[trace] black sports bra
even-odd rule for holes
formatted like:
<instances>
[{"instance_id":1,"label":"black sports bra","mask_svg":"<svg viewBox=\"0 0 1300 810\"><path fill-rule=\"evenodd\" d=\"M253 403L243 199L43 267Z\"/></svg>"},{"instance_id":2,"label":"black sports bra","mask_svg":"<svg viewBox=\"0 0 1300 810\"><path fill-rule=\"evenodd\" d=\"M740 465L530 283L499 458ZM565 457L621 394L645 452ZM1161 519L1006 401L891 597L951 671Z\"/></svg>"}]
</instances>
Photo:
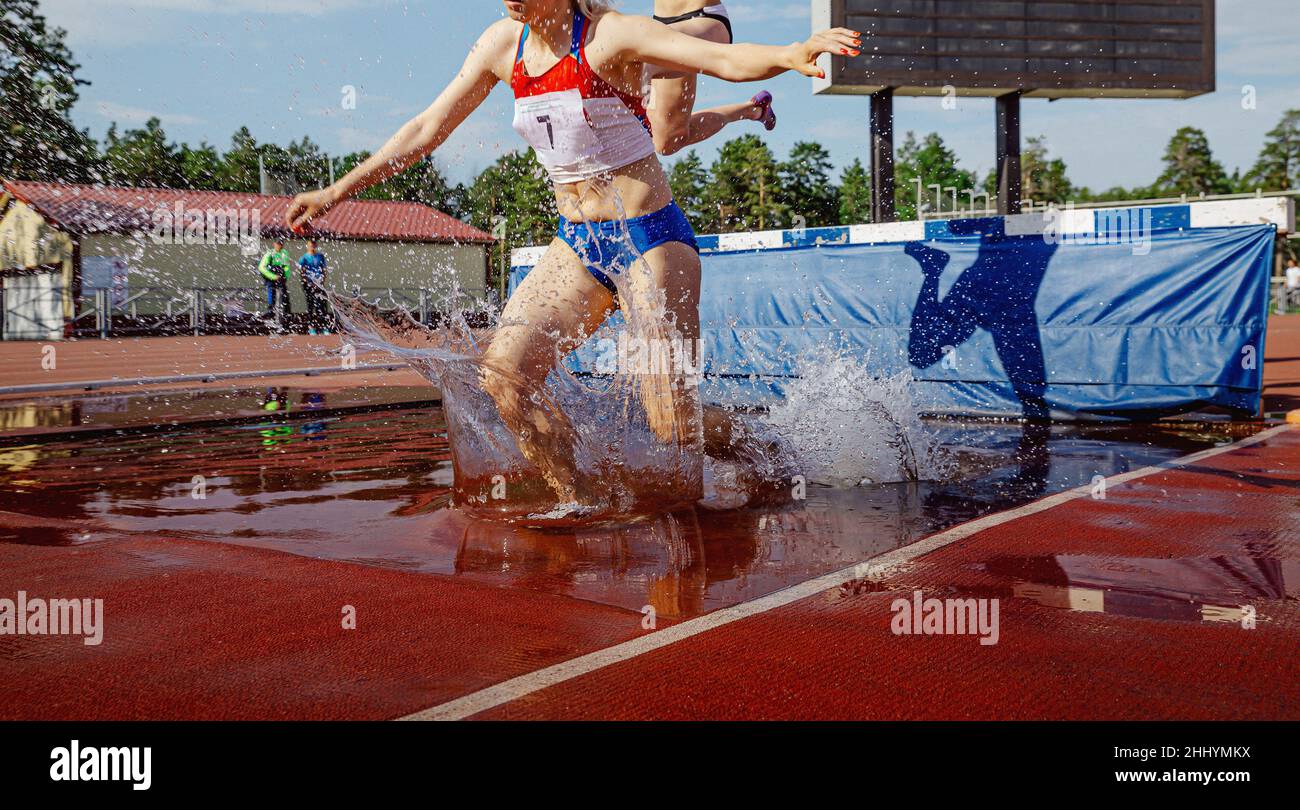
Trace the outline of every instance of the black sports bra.
<instances>
[{"instance_id":1,"label":"black sports bra","mask_svg":"<svg viewBox=\"0 0 1300 810\"><path fill-rule=\"evenodd\" d=\"M705 7L696 11L672 17L653 16L655 20L666 25L670 25L693 19L702 18L712 19L723 23L728 32L729 41L734 43L734 33L729 16L724 9L720 14L710 9L721 9L722 5L715 5Z\"/></svg>"}]
</instances>

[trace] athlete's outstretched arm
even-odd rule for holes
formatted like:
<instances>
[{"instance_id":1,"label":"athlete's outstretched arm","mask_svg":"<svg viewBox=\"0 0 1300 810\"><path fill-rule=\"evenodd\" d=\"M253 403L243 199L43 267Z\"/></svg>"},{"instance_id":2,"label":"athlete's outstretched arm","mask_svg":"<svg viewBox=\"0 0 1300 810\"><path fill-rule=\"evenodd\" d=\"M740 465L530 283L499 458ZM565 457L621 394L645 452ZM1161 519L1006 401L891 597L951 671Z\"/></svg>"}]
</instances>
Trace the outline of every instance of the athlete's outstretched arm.
<instances>
[{"instance_id":1,"label":"athlete's outstretched arm","mask_svg":"<svg viewBox=\"0 0 1300 810\"><path fill-rule=\"evenodd\" d=\"M485 99L499 79L493 68L502 48L511 48L514 40L511 27L497 22L485 32L471 50L460 72L429 107L401 127L380 150L328 188L297 195L286 212L286 224L295 231L305 226L314 218L321 216L340 201L345 200L408 169L440 146Z\"/></svg>"},{"instance_id":2,"label":"athlete's outstretched arm","mask_svg":"<svg viewBox=\"0 0 1300 810\"><path fill-rule=\"evenodd\" d=\"M861 43L859 32L841 28L831 29L814 35L806 41L784 46L768 46L742 43L730 45L702 40L674 30L646 17L608 13L600 21L609 29L611 46L630 58L677 71L702 73L732 82L744 82L764 80L793 69L807 76L820 77L822 72L815 62L822 53L840 53L856 56Z\"/></svg>"}]
</instances>

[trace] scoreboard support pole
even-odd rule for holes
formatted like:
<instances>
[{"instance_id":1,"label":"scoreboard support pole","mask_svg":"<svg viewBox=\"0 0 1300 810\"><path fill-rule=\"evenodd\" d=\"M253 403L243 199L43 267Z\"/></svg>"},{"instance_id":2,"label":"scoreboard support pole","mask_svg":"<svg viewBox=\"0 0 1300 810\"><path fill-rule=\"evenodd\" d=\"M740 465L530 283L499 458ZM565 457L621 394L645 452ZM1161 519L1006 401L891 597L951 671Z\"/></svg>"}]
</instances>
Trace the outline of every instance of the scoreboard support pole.
<instances>
[{"instance_id":1,"label":"scoreboard support pole","mask_svg":"<svg viewBox=\"0 0 1300 810\"><path fill-rule=\"evenodd\" d=\"M876 223L896 221L895 192L893 89L887 87L870 95L871 177L871 191L872 221Z\"/></svg>"},{"instance_id":2,"label":"scoreboard support pole","mask_svg":"<svg viewBox=\"0 0 1300 810\"><path fill-rule=\"evenodd\" d=\"M996 101L996 160L998 183L997 210L1000 215L1012 215L1021 213L1022 177L1020 112L1022 90L1018 90L998 97Z\"/></svg>"}]
</instances>

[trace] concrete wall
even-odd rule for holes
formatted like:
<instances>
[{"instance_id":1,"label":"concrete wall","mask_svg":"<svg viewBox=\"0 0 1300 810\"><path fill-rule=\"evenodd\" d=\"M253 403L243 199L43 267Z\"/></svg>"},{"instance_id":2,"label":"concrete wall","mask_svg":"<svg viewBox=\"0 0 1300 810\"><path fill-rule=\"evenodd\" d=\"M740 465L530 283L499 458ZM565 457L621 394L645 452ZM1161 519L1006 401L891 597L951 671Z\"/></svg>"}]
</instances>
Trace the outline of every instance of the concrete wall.
<instances>
[{"instance_id":1,"label":"concrete wall","mask_svg":"<svg viewBox=\"0 0 1300 810\"><path fill-rule=\"evenodd\" d=\"M487 247L413 243L353 242L322 242L321 249L330 261L329 287L337 289L360 287L426 288L439 293L451 289L454 279L464 291L481 298L484 293L487 256ZM81 238L82 261L90 257L111 257L124 259L128 267L128 286L133 290L151 286L189 288L261 287L261 278L256 268L263 252L270 249L272 243L264 239L256 253L246 256L240 244L160 244L150 236L94 235ZM289 285L294 311L304 311L305 302L295 269ZM285 246L295 261L305 252L305 243L294 239Z\"/></svg>"}]
</instances>

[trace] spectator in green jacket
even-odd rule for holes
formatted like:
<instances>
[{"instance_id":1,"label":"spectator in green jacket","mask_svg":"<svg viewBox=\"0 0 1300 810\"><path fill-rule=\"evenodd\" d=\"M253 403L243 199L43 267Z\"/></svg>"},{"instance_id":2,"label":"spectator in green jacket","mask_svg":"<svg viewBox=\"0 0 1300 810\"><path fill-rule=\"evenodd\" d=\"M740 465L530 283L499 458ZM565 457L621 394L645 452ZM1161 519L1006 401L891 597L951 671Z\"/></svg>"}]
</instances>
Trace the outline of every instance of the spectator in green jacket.
<instances>
[{"instance_id":1,"label":"spectator in green jacket","mask_svg":"<svg viewBox=\"0 0 1300 810\"><path fill-rule=\"evenodd\" d=\"M293 262L282 241L277 239L272 249L263 256L258 268L263 280L266 292L266 314L275 317L278 295L281 320L291 313L287 284Z\"/></svg>"}]
</instances>

